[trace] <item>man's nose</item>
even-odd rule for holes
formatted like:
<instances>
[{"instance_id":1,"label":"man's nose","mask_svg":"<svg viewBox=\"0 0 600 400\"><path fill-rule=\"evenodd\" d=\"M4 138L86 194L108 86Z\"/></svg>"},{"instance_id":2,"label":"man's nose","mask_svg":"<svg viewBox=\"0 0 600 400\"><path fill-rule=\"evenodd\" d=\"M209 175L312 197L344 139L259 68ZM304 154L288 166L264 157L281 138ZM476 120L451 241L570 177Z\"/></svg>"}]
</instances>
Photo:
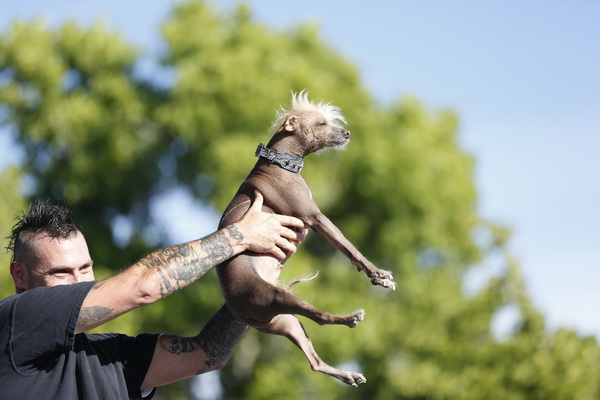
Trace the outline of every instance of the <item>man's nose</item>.
<instances>
[{"instance_id":1,"label":"man's nose","mask_svg":"<svg viewBox=\"0 0 600 400\"><path fill-rule=\"evenodd\" d=\"M75 271L71 276L71 284L75 284L77 283L84 282L85 281L84 274L78 271Z\"/></svg>"}]
</instances>

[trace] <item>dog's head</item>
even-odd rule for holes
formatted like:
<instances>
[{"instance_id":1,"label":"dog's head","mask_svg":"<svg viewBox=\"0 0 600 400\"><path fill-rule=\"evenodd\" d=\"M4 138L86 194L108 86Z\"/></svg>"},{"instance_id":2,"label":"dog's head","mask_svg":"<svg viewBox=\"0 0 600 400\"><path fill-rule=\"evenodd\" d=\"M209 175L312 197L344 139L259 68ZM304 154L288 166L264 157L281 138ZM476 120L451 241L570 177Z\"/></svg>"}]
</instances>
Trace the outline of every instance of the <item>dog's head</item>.
<instances>
[{"instance_id":1,"label":"dog's head","mask_svg":"<svg viewBox=\"0 0 600 400\"><path fill-rule=\"evenodd\" d=\"M282 108L278 113L278 117L274 124L276 131L275 135L295 135L303 156L326 148L343 148L349 141L350 132L342 127L346 121L339 108L328 103L314 103L308 100L308 93L303 91L297 94L292 93L291 109L287 110Z\"/></svg>"}]
</instances>

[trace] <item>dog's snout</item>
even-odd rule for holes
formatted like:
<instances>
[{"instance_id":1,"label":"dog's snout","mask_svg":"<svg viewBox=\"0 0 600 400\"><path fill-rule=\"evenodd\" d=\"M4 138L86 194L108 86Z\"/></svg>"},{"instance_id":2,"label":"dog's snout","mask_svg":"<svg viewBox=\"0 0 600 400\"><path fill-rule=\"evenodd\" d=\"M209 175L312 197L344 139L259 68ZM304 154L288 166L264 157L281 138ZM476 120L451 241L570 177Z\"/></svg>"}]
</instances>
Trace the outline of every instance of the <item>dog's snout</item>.
<instances>
[{"instance_id":1,"label":"dog's snout","mask_svg":"<svg viewBox=\"0 0 600 400\"><path fill-rule=\"evenodd\" d=\"M343 135L344 133L344 137L349 138L349 137L351 133L350 131L346 130L344 130Z\"/></svg>"}]
</instances>

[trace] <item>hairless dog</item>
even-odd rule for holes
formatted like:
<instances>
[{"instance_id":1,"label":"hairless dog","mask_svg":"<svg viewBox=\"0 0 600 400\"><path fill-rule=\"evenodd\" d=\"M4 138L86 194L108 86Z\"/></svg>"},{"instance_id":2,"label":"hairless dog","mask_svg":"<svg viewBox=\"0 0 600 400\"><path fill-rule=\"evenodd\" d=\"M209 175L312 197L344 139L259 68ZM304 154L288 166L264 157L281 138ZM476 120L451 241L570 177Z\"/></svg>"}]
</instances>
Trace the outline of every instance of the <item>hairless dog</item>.
<instances>
[{"instance_id":1,"label":"hairless dog","mask_svg":"<svg viewBox=\"0 0 600 400\"><path fill-rule=\"evenodd\" d=\"M219 224L220 228L238 221L249 208L257 190L264 197L263 210L297 217L316 232L325 237L355 265L358 271L363 271L374 285L395 289L391 273L377 268L362 255L344 236L341 232L320 210L313 200L309 187L300 175L306 155L327 148L345 146L349 141L350 133L340 125L346 122L338 107L329 104L309 102L306 92L292 95L292 105L290 110L281 109L274 124L276 130L267 146L260 144L255 154L259 159L225 211ZM313 370L330 375L351 386L366 382L363 374L339 370L323 362L316 353L301 323L294 315L302 315L320 324L337 324L355 327L364 317L364 310L360 309L348 316L334 315L320 310L293 294L286 288L276 287L283 263L274 256L245 252L218 266L217 272L225 300L229 307L239 319L262 332L285 336L303 351Z\"/></svg>"}]
</instances>

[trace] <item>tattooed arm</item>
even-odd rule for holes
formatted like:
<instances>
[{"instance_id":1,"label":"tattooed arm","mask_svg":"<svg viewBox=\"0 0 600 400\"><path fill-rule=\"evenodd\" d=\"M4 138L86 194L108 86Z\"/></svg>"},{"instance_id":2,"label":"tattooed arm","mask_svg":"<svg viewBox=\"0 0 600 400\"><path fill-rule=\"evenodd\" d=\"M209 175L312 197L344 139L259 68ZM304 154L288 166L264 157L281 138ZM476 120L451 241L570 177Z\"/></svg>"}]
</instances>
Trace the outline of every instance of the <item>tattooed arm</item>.
<instances>
[{"instance_id":1,"label":"tattooed arm","mask_svg":"<svg viewBox=\"0 0 600 400\"><path fill-rule=\"evenodd\" d=\"M224 366L247 329L247 325L236 319L228 307L224 305L209 321L202 331L197 336L184 338L174 335L161 335L158 339L152 362L142 385L142 389L157 387L196 375L220 368Z\"/></svg>"},{"instance_id":2,"label":"tattooed arm","mask_svg":"<svg viewBox=\"0 0 600 400\"><path fill-rule=\"evenodd\" d=\"M303 235L287 227L305 228L303 222L296 218L262 212L262 196L257 192L253 205L240 221L201 239L180 245L166 248L149 254L119 274L98 282L87 295L83 303L76 329L76 334L96 327L138 307L155 302L193 283L216 265L246 250L263 253L270 253L282 259L296 250L296 242L303 239Z\"/></svg>"}]
</instances>

